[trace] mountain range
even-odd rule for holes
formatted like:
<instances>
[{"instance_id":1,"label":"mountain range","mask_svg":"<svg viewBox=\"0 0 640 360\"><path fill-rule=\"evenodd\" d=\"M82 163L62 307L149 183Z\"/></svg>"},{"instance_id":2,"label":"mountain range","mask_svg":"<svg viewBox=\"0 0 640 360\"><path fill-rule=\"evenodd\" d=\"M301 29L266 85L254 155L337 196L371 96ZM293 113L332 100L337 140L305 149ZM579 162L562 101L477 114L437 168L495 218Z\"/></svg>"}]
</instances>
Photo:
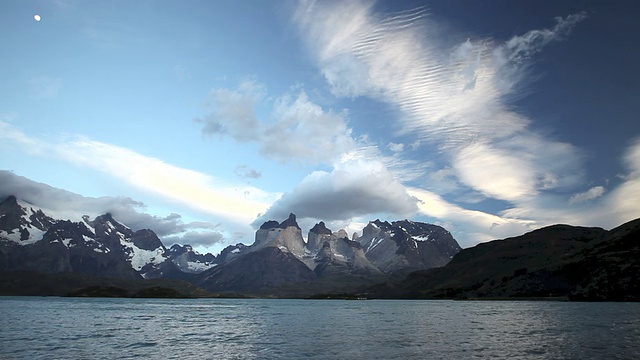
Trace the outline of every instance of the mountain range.
<instances>
[{"instance_id":1,"label":"mountain range","mask_svg":"<svg viewBox=\"0 0 640 360\"><path fill-rule=\"evenodd\" d=\"M0 203L0 295L153 296L230 296L350 298L455 299L500 299L529 298L604 301L640 301L640 218L608 231L601 228L555 225L535 230L520 236L482 243L463 250L447 230L439 226L406 220L389 222L377 220L370 221L360 233L349 236L344 230L332 231L321 221L310 229L305 240L293 213L281 223L270 219L257 229L254 243L229 245L217 255L197 253L191 246L176 244L167 248L151 229L133 231L107 213L92 219L85 217L76 221L53 218L37 206L10 196Z\"/></svg>"},{"instance_id":2,"label":"mountain range","mask_svg":"<svg viewBox=\"0 0 640 360\"><path fill-rule=\"evenodd\" d=\"M255 241L252 245L238 244L229 246L216 256L212 254L199 254L191 246L176 244L168 249L151 229L145 229L134 231L108 213L89 219L86 215L79 221L54 219L37 206L9 196L0 205L0 269L3 273L16 272L33 272L39 274L80 274L90 276L137 280L150 279L176 279L188 281L208 291L216 293L240 293L265 296L304 296L319 292L351 291L382 281L402 278L411 271L441 266L450 261L461 248L448 231L438 226L405 220L392 222L372 221L363 229L362 236L352 236L351 240L343 229L334 233L321 222L310 228L306 242L293 213L283 222L267 221L256 232Z\"/></svg>"}]
</instances>

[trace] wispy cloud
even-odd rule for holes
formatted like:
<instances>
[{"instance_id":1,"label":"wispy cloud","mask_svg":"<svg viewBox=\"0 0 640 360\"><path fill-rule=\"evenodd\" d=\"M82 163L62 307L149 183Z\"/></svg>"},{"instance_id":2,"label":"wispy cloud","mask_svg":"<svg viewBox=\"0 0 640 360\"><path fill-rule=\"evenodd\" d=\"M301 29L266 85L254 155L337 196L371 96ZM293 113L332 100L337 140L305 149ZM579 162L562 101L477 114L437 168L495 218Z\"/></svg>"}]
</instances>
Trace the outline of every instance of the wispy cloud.
<instances>
[{"instance_id":1,"label":"wispy cloud","mask_svg":"<svg viewBox=\"0 0 640 360\"><path fill-rule=\"evenodd\" d=\"M387 146L392 152L397 153L402 152L404 149L404 144L402 143L392 143L394 142L390 143Z\"/></svg>"},{"instance_id":2,"label":"wispy cloud","mask_svg":"<svg viewBox=\"0 0 640 360\"><path fill-rule=\"evenodd\" d=\"M155 158L145 156L124 148L80 137L69 140L54 147L61 157L86 167L105 172L141 189L190 206L199 210L223 217L231 221L238 221L247 223L259 213L264 212L275 196L253 187L229 185L209 175L172 165Z\"/></svg>"},{"instance_id":3,"label":"wispy cloud","mask_svg":"<svg viewBox=\"0 0 640 360\"><path fill-rule=\"evenodd\" d=\"M513 37L503 45L497 49L500 55L504 56L503 63L521 64L522 62L527 61L549 43L561 40L570 33L575 25L587 18L587 14L583 11L578 13L569 15L565 17L555 17L556 25L549 29L534 29L522 35Z\"/></svg>"},{"instance_id":4,"label":"wispy cloud","mask_svg":"<svg viewBox=\"0 0 640 360\"><path fill-rule=\"evenodd\" d=\"M234 171L236 175L242 178L249 179L257 179L261 177L262 176L261 172L246 165L240 165L236 167L235 171Z\"/></svg>"},{"instance_id":5,"label":"wispy cloud","mask_svg":"<svg viewBox=\"0 0 640 360\"><path fill-rule=\"evenodd\" d=\"M579 203L595 199L601 197L605 192L605 188L602 186L596 186L591 188L585 192L572 195L569 199L569 204Z\"/></svg>"},{"instance_id":6,"label":"wispy cloud","mask_svg":"<svg viewBox=\"0 0 640 360\"><path fill-rule=\"evenodd\" d=\"M244 233L245 241L251 241L252 231L249 226L258 214L264 213L273 202L281 196L277 193L269 193L251 186L228 183L212 176L166 163L156 158L145 156L125 148L79 136L67 136L56 142L50 142L44 139L30 137L8 123L0 122L0 129L7 130L0 133L0 139L6 144L19 146L36 155L50 157L71 162L81 167L96 171L119 180L144 192L172 201L213 216L225 222L225 228ZM137 221L133 215L127 218ZM218 229L220 233L224 229Z\"/></svg>"},{"instance_id":7,"label":"wispy cloud","mask_svg":"<svg viewBox=\"0 0 640 360\"><path fill-rule=\"evenodd\" d=\"M395 105L405 114L401 119L404 133L413 133L432 144L439 144L461 183L490 197L510 201L536 195L539 190L552 188L573 180L575 172L554 164L550 159L570 159L579 164L579 152L571 145L550 140L531 131L529 119L511 110L506 101L526 73L526 60L551 42L562 40L577 23L585 18L584 13L556 19L556 25L550 29L532 30L501 45L489 39L468 40L460 44L445 43L434 35L435 29L422 9L385 16L373 12L372 3L356 2L338 3L301 2L294 16L316 57L322 72L335 95L344 97L367 96ZM546 149L542 157L536 154L538 149Z\"/></svg>"},{"instance_id":8,"label":"wispy cloud","mask_svg":"<svg viewBox=\"0 0 640 360\"><path fill-rule=\"evenodd\" d=\"M507 235L511 231L520 231L531 226L553 223L534 211L553 205L554 214L566 214L564 218L583 219L588 215L577 208L567 210L567 202L551 192L560 193L582 186L583 175L581 151L569 143L556 140L535 130L532 120L519 113L510 103L527 83L535 55L554 42L563 41L578 23L586 19L585 12L556 18L549 28L532 30L501 43L489 38L468 39L461 43L451 43L438 36L439 26L432 22L424 8L389 15L376 13L371 2L327 2L301 1L293 16L333 94L339 97L369 97L395 106L403 113L398 119L402 126L401 134L415 136L411 150L427 145L439 151L434 159L441 166L424 175L426 179L437 180L433 189L442 193L472 194L474 203L483 197L509 202L512 207L498 215L467 210L446 201L436 193L418 189L410 190L413 195L429 201L434 207L420 206L421 212L442 220L453 219L460 224L482 224L484 238L493 233ZM579 196L573 200L599 195L597 187L587 195Z\"/></svg>"}]
</instances>

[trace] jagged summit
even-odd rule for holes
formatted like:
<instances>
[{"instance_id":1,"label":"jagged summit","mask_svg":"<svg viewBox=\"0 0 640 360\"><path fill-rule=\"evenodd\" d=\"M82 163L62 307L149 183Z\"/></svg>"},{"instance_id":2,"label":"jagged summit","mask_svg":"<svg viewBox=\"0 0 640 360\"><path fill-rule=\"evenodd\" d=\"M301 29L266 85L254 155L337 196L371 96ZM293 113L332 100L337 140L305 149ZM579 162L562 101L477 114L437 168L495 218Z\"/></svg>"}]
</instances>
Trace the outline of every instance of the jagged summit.
<instances>
[{"instance_id":1,"label":"jagged summit","mask_svg":"<svg viewBox=\"0 0 640 360\"><path fill-rule=\"evenodd\" d=\"M23 245L31 244L41 239L44 232L57 221L47 215L38 207L18 199L14 196L10 194L0 205L0 239L6 239L18 244Z\"/></svg>"},{"instance_id":2,"label":"jagged summit","mask_svg":"<svg viewBox=\"0 0 640 360\"><path fill-rule=\"evenodd\" d=\"M18 203L17 198L13 195L9 195L7 198L0 203L0 206L7 206L14 205L14 206L18 205Z\"/></svg>"},{"instance_id":3,"label":"jagged summit","mask_svg":"<svg viewBox=\"0 0 640 360\"><path fill-rule=\"evenodd\" d=\"M405 272L412 270L425 269L442 266L450 261L453 256L462 249L448 231L441 227L435 225L407 220L389 222L377 220L369 222L363 230L363 236L353 239L361 244L368 259L386 273Z\"/></svg>"},{"instance_id":4,"label":"jagged summit","mask_svg":"<svg viewBox=\"0 0 640 360\"><path fill-rule=\"evenodd\" d=\"M296 227L296 228L301 230L301 229L297 223L296 219L296 215L292 213L290 213L288 218L280 223L276 221L272 220L267 221L260 226L260 229L271 229L278 228L285 229L288 227Z\"/></svg>"},{"instance_id":5,"label":"jagged summit","mask_svg":"<svg viewBox=\"0 0 640 360\"><path fill-rule=\"evenodd\" d=\"M180 266L184 267L186 273L201 272L214 265L215 258L212 254L201 255L193 252L190 246L184 251L169 251L155 233L150 228L134 231L124 224L115 219L112 213L107 213L97 216L92 221L88 215L82 215L78 221L67 219L55 219L49 216L40 208L11 195L0 203L0 255L0 271L29 270L47 273L70 272L104 276L128 278L182 277Z\"/></svg>"},{"instance_id":6,"label":"jagged summit","mask_svg":"<svg viewBox=\"0 0 640 360\"><path fill-rule=\"evenodd\" d=\"M328 229L323 221L318 222L320 223L315 224L313 228L309 231L317 234L330 234L333 232L329 229Z\"/></svg>"},{"instance_id":7,"label":"jagged summit","mask_svg":"<svg viewBox=\"0 0 640 360\"><path fill-rule=\"evenodd\" d=\"M296 220L296 215L295 215L292 213L290 213L289 217L284 221L281 224L280 222L280 227L284 229L285 229L288 227L296 227L296 228L301 230L301 229L297 223Z\"/></svg>"},{"instance_id":8,"label":"jagged summit","mask_svg":"<svg viewBox=\"0 0 640 360\"><path fill-rule=\"evenodd\" d=\"M264 222L260 227L260 229L268 229L277 228L281 225L276 221L272 220L271 220Z\"/></svg>"}]
</instances>

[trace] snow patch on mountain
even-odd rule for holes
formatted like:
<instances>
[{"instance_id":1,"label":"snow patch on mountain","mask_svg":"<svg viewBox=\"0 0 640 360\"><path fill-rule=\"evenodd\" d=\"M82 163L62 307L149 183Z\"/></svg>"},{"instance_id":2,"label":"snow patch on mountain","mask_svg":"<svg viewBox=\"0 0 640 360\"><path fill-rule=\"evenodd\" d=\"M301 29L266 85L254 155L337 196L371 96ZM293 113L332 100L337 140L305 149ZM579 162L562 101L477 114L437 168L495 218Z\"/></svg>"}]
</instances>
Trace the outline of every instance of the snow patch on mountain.
<instances>
[{"instance_id":1,"label":"snow patch on mountain","mask_svg":"<svg viewBox=\"0 0 640 360\"><path fill-rule=\"evenodd\" d=\"M139 248L129 241L124 240L120 243L130 251L124 251L129 253L128 259L132 266L135 270L140 271L145 265L149 264L153 264L158 265L162 263L168 259L164 255L164 249L160 248L153 250L145 250Z\"/></svg>"},{"instance_id":2,"label":"snow patch on mountain","mask_svg":"<svg viewBox=\"0 0 640 360\"><path fill-rule=\"evenodd\" d=\"M53 220L44 214L41 208L20 200L14 198L15 204L20 215L16 222L17 226L12 229L4 229L0 230L0 238L2 238L23 246L34 244L42 239L48 227ZM2 214L0 220L9 221L10 216L19 214Z\"/></svg>"}]
</instances>

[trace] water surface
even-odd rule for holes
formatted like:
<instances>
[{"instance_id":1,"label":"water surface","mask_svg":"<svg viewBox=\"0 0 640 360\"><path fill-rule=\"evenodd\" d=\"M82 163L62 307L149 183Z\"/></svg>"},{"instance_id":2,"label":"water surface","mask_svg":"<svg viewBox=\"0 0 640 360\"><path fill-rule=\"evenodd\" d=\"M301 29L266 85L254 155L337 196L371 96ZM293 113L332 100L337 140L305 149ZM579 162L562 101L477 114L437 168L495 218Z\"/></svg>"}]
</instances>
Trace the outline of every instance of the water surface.
<instances>
[{"instance_id":1,"label":"water surface","mask_svg":"<svg viewBox=\"0 0 640 360\"><path fill-rule=\"evenodd\" d=\"M0 297L0 359L344 359L458 359L477 358L512 359L640 359L640 303L589 303L498 301L382 301L227 299L195 299L191 300L28 297Z\"/></svg>"}]
</instances>

